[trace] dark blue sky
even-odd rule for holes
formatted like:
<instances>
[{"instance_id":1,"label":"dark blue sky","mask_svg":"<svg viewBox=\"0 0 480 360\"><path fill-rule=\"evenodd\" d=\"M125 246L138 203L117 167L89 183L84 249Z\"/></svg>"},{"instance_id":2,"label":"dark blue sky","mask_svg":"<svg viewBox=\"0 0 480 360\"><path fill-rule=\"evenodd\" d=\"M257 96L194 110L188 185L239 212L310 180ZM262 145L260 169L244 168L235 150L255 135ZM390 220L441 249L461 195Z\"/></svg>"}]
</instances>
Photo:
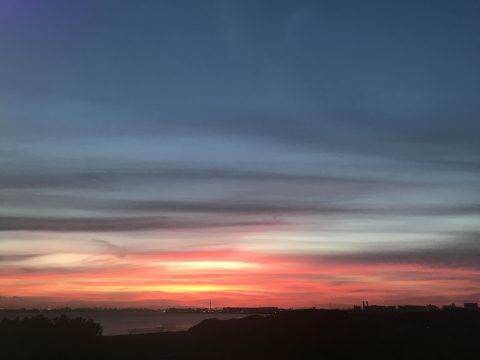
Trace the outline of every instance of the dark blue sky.
<instances>
[{"instance_id":1,"label":"dark blue sky","mask_svg":"<svg viewBox=\"0 0 480 360\"><path fill-rule=\"evenodd\" d=\"M450 268L477 268L480 261L480 139L480 1L120 1L2 0L0 10L0 271L15 268L38 270L23 257L106 251L104 244L133 251L237 249L263 253L314 254L332 259L364 263L412 264ZM390 289L383 294L383 299L409 298ZM480 294L478 286L463 298Z\"/></svg>"}]
</instances>

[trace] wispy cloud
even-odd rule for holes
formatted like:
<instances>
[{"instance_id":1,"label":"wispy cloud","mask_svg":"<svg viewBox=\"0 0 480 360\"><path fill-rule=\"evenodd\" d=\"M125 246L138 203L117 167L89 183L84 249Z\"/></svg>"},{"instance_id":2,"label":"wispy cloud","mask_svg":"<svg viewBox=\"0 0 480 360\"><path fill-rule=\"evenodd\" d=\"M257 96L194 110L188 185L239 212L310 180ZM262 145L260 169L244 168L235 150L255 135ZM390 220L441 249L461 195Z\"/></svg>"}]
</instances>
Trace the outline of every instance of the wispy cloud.
<instances>
[{"instance_id":1,"label":"wispy cloud","mask_svg":"<svg viewBox=\"0 0 480 360\"><path fill-rule=\"evenodd\" d=\"M202 219L188 219L184 217L129 217L107 218L52 218L6 217L0 218L0 231L43 231L66 232L93 232L153 230L172 229L191 229L214 228L269 226L282 224L279 220L234 220L210 218Z\"/></svg>"}]
</instances>

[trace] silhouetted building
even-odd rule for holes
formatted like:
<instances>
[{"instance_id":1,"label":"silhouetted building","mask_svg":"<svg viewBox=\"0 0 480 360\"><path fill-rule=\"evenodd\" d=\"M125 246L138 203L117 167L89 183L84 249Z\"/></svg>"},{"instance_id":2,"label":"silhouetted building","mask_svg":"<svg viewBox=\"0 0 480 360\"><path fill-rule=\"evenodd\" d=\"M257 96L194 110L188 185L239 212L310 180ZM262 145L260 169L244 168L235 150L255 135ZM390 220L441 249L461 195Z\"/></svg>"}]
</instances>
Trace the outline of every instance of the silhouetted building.
<instances>
[{"instance_id":1,"label":"silhouetted building","mask_svg":"<svg viewBox=\"0 0 480 360\"><path fill-rule=\"evenodd\" d=\"M464 303L464 309L471 310L478 310L479 308L478 303Z\"/></svg>"},{"instance_id":2,"label":"silhouetted building","mask_svg":"<svg viewBox=\"0 0 480 360\"><path fill-rule=\"evenodd\" d=\"M442 309L445 310L453 310L457 309L456 305L453 303L451 304L442 306Z\"/></svg>"},{"instance_id":3,"label":"silhouetted building","mask_svg":"<svg viewBox=\"0 0 480 360\"><path fill-rule=\"evenodd\" d=\"M378 305L370 305L366 307L366 311L373 312L384 312L387 308L386 306Z\"/></svg>"},{"instance_id":4,"label":"silhouetted building","mask_svg":"<svg viewBox=\"0 0 480 360\"><path fill-rule=\"evenodd\" d=\"M261 307L251 308L231 307L224 307L222 311L222 313L236 314L274 314L279 312L279 308L277 307Z\"/></svg>"},{"instance_id":5,"label":"silhouetted building","mask_svg":"<svg viewBox=\"0 0 480 360\"><path fill-rule=\"evenodd\" d=\"M398 310L402 312L409 312L407 313L416 312L423 312L427 310L427 308L426 306L414 305L400 305L402 306L398 306Z\"/></svg>"}]
</instances>

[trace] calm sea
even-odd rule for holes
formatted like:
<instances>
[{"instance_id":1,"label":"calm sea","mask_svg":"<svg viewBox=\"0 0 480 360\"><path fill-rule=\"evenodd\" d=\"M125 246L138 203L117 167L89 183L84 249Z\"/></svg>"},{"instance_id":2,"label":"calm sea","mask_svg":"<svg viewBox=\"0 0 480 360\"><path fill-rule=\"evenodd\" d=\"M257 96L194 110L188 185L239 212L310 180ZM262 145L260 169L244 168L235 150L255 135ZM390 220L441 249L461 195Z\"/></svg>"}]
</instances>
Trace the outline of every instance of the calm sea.
<instances>
[{"instance_id":1,"label":"calm sea","mask_svg":"<svg viewBox=\"0 0 480 360\"><path fill-rule=\"evenodd\" d=\"M163 325L175 325L177 331L186 330L206 319L212 318L225 319L239 318L247 316L246 314L186 313L141 312L133 311L97 311L91 312L87 311L59 312L55 311L37 312L24 312L0 311L0 319L6 318L29 317L41 314L51 317L57 317L63 314L73 318L80 317L88 319L92 319L102 325L104 335L114 335L127 334L129 329L138 329L159 327Z\"/></svg>"}]
</instances>

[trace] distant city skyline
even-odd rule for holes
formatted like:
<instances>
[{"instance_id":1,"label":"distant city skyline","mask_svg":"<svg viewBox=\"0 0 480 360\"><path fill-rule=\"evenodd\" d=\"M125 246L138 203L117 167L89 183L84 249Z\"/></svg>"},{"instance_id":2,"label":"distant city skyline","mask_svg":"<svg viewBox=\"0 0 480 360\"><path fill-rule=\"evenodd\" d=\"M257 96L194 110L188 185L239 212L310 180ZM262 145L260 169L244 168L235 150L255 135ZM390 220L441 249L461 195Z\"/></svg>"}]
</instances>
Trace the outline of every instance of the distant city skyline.
<instances>
[{"instance_id":1,"label":"distant city skyline","mask_svg":"<svg viewBox=\"0 0 480 360\"><path fill-rule=\"evenodd\" d=\"M0 5L0 308L12 303L21 306L199 306L206 305L303 307L359 304L365 299L378 304L437 304L478 302L480 298L480 34L480 1L413 0L399 1L169 0L3 1Z\"/></svg>"}]
</instances>

